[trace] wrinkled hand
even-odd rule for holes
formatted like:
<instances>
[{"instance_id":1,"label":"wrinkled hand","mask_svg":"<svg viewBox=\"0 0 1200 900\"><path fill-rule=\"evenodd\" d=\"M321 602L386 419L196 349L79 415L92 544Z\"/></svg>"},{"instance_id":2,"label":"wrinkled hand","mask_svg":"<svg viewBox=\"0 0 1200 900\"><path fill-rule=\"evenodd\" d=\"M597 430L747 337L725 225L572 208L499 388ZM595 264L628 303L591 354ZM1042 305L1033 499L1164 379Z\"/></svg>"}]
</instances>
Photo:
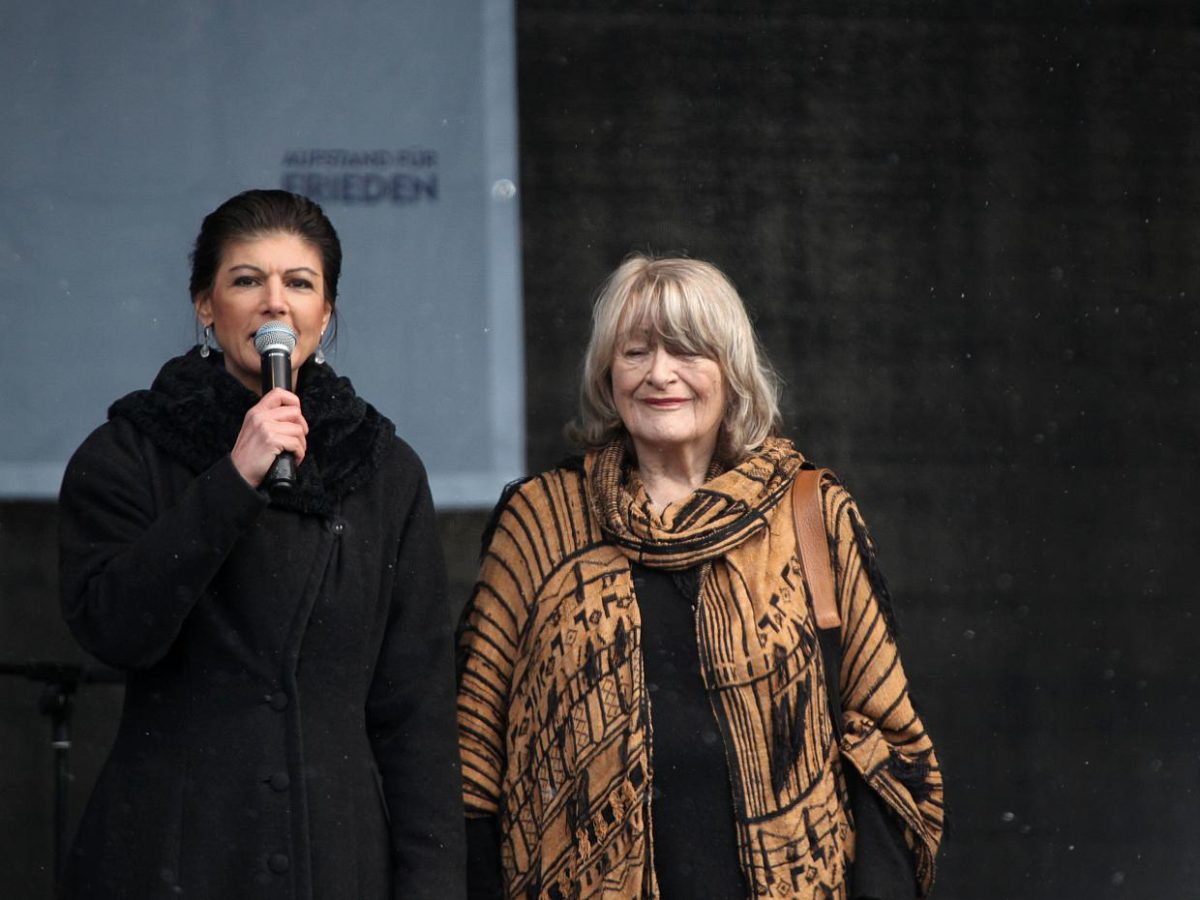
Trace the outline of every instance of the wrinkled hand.
<instances>
[{"instance_id":1,"label":"wrinkled hand","mask_svg":"<svg viewBox=\"0 0 1200 900\"><path fill-rule=\"evenodd\" d=\"M257 488L262 482L276 457L284 451L293 453L298 464L302 461L306 450L306 436L309 429L301 411L300 400L294 393L276 387L266 394L247 412L231 454L235 468L251 486Z\"/></svg>"}]
</instances>

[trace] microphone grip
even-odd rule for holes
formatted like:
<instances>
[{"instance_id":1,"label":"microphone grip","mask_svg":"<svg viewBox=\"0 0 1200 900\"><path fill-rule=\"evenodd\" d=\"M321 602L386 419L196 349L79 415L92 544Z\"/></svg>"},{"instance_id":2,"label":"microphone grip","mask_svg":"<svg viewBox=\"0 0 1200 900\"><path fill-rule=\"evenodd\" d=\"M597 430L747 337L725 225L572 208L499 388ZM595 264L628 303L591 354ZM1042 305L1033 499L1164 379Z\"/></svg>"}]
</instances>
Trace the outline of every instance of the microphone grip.
<instances>
[{"instance_id":1,"label":"microphone grip","mask_svg":"<svg viewBox=\"0 0 1200 900\"><path fill-rule=\"evenodd\" d=\"M290 452L283 452L278 455L265 476L263 484L269 491L281 490L289 490L294 487L296 480L296 465L294 455Z\"/></svg>"},{"instance_id":2,"label":"microphone grip","mask_svg":"<svg viewBox=\"0 0 1200 900\"><path fill-rule=\"evenodd\" d=\"M262 381L262 393L265 394L277 387L281 387L288 391L292 390L291 375L290 354L282 350L270 349L262 355L261 377Z\"/></svg>"},{"instance_id":3,"label":"microphone grip","mask_svg":"<svg viewBox=\"0 0 1200 900\"><path fill-rule=\"evenodd\" d=\"M263 354L261 367L262 389L264 394L278 386L290 391L292 387L292 375L289 352L271 349ZM268 491L283 490L291 490L296 484L296 462L293 454L288 451L279 454L269 469L262 484Z\"/></svg>"}]
</instances>

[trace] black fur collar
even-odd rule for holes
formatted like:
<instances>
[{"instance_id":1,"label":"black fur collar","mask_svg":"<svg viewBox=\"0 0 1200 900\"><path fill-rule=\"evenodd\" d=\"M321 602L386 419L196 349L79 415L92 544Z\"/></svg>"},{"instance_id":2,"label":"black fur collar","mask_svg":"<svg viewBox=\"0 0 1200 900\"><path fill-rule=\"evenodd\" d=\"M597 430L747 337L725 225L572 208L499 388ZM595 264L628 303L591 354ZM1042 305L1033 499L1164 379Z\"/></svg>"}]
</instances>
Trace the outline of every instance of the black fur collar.
<instances>
[{"instance_id":1,"label":"black fur collar","mask_svg":"<svg viewBox=\"0 0 1200 900\"><path fill-rule=\"evenodd\" d=\"M197 473L209 467L232 449L245 414L259 398L225 371L222 354L214 353L206 360L194 349L165 363L149 390L133 392L111 405L108 416L128 419L159 448ZM309 429L307 455L298 469L296 489L271 500L273 505L302 512L324 515L334 513L338 499L366 483L377 468L395 433L393 423L356 395L349 380L338 376L327 366L307 363L300 369L298 392Z\"/></svg>"}]
</instances>

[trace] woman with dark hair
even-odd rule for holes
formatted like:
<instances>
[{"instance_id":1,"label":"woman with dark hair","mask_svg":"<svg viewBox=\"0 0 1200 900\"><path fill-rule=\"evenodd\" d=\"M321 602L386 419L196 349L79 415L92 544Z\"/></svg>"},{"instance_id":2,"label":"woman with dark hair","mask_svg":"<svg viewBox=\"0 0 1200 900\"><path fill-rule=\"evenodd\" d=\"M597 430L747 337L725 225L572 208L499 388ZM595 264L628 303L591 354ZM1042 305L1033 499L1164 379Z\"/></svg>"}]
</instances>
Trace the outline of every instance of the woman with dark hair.
<instances>
[{"instance_id":1,"label":"woman with dark hair","mask_svg":"<svg viewBox=\"0 0 1200 900\"><path fill-rule=\"evenodd\" d=\"M459 725L468 834L471 897L833 900L847 897L901 900L929 891L942 830L942 778L933 746L910 699L875 552L854 502L836 477L818 474L790 442L778 437L777 387L736 290L717 268L700 260L630 257L611 275L597 299L584 367L580 417L572 430L587 455L510 487L497 507L473 597L464 612L459 635ZM840 643L815 606L793 519L795 482L811 484L812 531L830 548L829 609L841 613Z\"/></svg>"},{"instance_id":2,"label":"woman with dark hair","mask_svg":"<svg viewBox=\"0 0 1200 900\"><path fill-rule=\"evenodd\" d=\"M114 747L87 807L63 876L63 896L83 898L447 898L463 893L462 813L455 746L451 624L431 500L422 464L394 427L324 363L322 344L336 304L342 250L333 226L316 203L283 191L247 191L228 200L205 219L192 254L191 296L203 336L200 346L166 363L149 389L122 397L70 461L61 490L61 582L64 616L82 647L128 676L123 713ZM292 391L277 387L262 395L261 362L254 335L268 321L293 331ZM267 493L263 479L280 453L292 453L297 465L292 489Z\"/></svg>"}]
</instances>

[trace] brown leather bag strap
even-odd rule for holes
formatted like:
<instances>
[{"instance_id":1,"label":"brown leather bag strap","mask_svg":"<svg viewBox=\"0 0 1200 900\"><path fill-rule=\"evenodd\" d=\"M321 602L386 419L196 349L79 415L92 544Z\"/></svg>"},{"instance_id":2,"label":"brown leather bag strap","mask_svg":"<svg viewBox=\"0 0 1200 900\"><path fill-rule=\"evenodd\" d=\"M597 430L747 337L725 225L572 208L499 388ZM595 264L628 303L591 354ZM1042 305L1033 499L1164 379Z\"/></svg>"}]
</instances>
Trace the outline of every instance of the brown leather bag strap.
<instances>
[{"instance_id":1,"label":"brown leather bag strap","mask_svg":"<svg viewBox=\"0 0 1200 900\"><path fill-rule=\"evenodd\" d=\"M792 511L797 544L797 555L812 596L814 614L818 627L824 629L840 627L841 621L837 603L835 580L824 521L820 482L827 469L804 469L796 473L792 490Z\"/></svg>"}]
</instances>

